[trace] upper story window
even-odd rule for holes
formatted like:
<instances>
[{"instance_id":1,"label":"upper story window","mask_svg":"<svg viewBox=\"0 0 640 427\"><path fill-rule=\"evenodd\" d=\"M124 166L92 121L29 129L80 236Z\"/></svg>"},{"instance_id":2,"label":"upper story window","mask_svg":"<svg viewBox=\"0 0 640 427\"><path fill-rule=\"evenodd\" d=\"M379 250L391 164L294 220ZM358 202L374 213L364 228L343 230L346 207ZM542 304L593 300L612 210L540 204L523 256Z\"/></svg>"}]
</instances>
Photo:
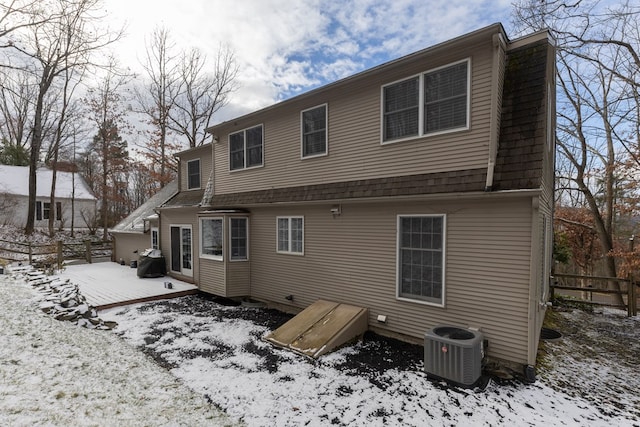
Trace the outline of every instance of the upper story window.
<instances>
[{"instance_id":1,"label":"upper story window","mask_svg":"<svg viewBox=\"0 0 640 427\"><path fill-rule=\"evenodd\" d=\"M305 110L301 112L302 153L302 158L323 155L327 155L327 105L325 104L320 106Z\"/></svg>"},{"instance_id":2,"label":"upper story window","mask_svg":"<svg viewBox=\"0 0 640 427\"><path fill-rule=\"evenodd\" d=\"M442 67L404 80L387 85L382 88L383 106L383 142L469 128L469 80L470 60L465 60L460 62Z\"/></svg>"},{"instance_id":3,"label":"upper story window","mask_svg":"<svg viewBox=\"0 0 640 427\"><path fill-rule=\"evenodd\" d=\"M249 168L263 165L263 126L259 125L254 127L245 129L238 132L233 133L229 135L229 150L230 170L236 170Z\"/></svg>"},{"instance_id":4,"label":"upper story window","mask_svg":"<svg viewBox=\"0 0 640 427\"><path fill-rule=\"evenodd\" d=\"M194 160L191 160L187 162L188 189L199 189L201 185L200 182L200 162L199 158Z\"/></svg>"}]
</instances>

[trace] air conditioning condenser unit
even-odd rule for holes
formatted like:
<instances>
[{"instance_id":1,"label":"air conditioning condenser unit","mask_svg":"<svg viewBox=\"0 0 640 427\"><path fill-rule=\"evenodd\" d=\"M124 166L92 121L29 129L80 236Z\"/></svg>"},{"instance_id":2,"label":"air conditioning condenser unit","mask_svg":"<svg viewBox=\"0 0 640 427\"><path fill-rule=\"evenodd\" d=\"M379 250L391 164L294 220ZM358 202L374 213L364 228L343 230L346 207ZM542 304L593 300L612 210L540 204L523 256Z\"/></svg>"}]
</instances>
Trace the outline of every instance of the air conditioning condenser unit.
<instances>
[{"instance_id":1,"label":"air conditioning condenser unit","mask_svg":"<svg viewBox=\"0 0 640 427\"><path fill-rule=\"evenodd\" d=\"M424 358L425 372L431 377L442 379L463 387L473 387L481 377L484 354L483 335L478 331L451 325L438 325L425 333Z\"/></svg>"}]
</instances>

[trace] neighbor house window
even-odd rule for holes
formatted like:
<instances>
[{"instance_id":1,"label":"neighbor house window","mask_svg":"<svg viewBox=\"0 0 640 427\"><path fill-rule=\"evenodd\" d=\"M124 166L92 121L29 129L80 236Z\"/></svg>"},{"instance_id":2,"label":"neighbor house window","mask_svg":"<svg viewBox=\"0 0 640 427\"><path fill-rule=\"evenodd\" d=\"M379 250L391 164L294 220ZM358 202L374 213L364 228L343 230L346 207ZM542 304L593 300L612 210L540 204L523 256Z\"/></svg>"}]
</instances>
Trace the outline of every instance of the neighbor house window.
<instances>
[{"instance_id":1,"label":"neighbor house window","mask_svg":"<svg viewBox=\"0 0 640 427\"><path fill-rule=\"evenodd\" d=\"M327 104L321 106L302 111L301 116L302 146L302 157L309 157L327 154Z\"/></svg>"},{"instance_id":2,"label":"neighbor house window","mask_svg":"<svg viewBox=\"0 0 640 427\"><path fill-rule=\"evenodd\" d=\"M219 260L223 259L223 218L200 218L200 253L201 257Z\"/></svg>"},{"instance_id":3,"label":"neighbor house window","mask_svg":"<svg viewBox=\"0 0 640 427\"><path fill-rule=\"evenodd\" d=\"M61 219L62 221L62 206L61 202L56 202L56 220L60 221Z\"/></svg>"},{"instance_id":4,"label":"neighbor house window","mask_svg":"<svg viewBox=\"0 0 640 427\"><path fill-rule=\"evenodd\" d=\"M200 162L201 161L198 159L187 161L187 173L188 189L198 189L201 187L200 176Z\"/></svg>"},{"instance_id":5,"label":"neighbor house window","mask_svg":"<svg viewBox=\"0 0 640 427\"><path fill-rule=\"evenodd\" d=\"M151 248L154 249L159 249L159 232L158 228L154 227L150 229L151 239Z\"/></svg>"},{"instance_id":6,"label":"neighbor house window","mask_svg":"<svg viewBox=\"0 0 640 427\"><path fill-rule=\"evenodd\" d=\"M231 251L230 258L232 260L248 260L248 218L230 218L230 247Z\"/></svg>"},{"instance_id":7,"label":"neighbor house window","mask_svg":"<svg viewBox=\"0 0 640 427\"><path fill-rule=\"evenodd\" d=\"M398 262L398 298L422 301L444 306L445 215L433 215L415 216L398 216Z\"/></svg>"},{"instance_id":8,"label":"neighbor house window","mask_svg":"<svg viewBox=\"0 0 640 427\"><path fill-rule=\"evenodd\" d=\"M296 216L297 217L277 217L277 252L297 254L303 254L304 240L304 218Z\"/></svg>"},{"instance_id":9,"label":"neighbor house window","mask_svg":"<svg viewBox=\"0 0 640 427\"><path fill-rule=\"evenodd\" d=\"M469 59L449 65L397 82L382 87L383 109L383 142L468 128L469 104Z\"/></svg>"},{"instance_id":10,"label":"neighbor house window","mask_svg":"<svg viewBox=\"0 0 640 427\"><path fill-rule=\"evenodd\" d=\"M49 219L50 215L50 203L46 202L44 202L42 206L43 206L42 217L44 219Z\"/></svg>"},{"instance_id":11,"label":"neighbor house window","mask_svg":"<svg viewBox=\"0 0 640 427\"><path fill-rule=\"evenodd\" d=\"M263 164L263 125L252 127L229 135L229 144L230 170L237 170L260 166Z\"/></svg>"}]
</instances>

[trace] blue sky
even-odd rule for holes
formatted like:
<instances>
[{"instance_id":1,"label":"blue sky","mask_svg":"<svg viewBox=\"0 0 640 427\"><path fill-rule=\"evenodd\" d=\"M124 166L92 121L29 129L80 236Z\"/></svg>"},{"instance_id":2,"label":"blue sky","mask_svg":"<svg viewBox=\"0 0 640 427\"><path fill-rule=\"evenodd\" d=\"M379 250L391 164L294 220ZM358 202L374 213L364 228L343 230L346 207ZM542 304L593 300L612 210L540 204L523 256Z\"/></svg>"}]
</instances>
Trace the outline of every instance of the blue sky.
<instances>
[{"instance_id":1,"label":"blue sky","mask_svg":"<svg viewBox=\"0 0 640 427\"><path fill-rule=\"evenodd\" d=\"M116 27L126 25L126 36L115 49L123 64L134 70L140 70L139 61L145 54L145 40L157 24L169 29L178 50L196 46L213 57L219 42L228 44L234 49L240 70L237 80L241 88L232 96L229 106L219 113L216 123L266 106L314 88L496 22L502 22L511 37L511 0L356 0L352 1L292 0L105 0L105 8L110 17L109 25Z\"/></svg>"}]
</instances>

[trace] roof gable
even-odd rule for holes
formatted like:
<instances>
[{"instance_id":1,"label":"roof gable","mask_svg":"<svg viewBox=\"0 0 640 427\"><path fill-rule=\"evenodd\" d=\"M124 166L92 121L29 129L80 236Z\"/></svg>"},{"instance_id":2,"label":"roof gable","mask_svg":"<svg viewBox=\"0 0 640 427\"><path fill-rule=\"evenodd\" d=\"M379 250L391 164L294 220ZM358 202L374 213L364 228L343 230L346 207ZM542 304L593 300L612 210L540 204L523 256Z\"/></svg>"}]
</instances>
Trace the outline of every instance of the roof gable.
<instances>
[{"instance_id":1,"label":"roof gable","mask_svg":"<svg viewBox=\"0 0 640 427\"><path fill-rule=\"evenodd\" d=\"M178 190L178 184L177 179L169 183L163 188L132 212L125 218L111 229L109 230L112 232L144 232L144 220L149 217L155 214L155 209L160 206L175 195Z\"/></svg>"}]
</instances>

